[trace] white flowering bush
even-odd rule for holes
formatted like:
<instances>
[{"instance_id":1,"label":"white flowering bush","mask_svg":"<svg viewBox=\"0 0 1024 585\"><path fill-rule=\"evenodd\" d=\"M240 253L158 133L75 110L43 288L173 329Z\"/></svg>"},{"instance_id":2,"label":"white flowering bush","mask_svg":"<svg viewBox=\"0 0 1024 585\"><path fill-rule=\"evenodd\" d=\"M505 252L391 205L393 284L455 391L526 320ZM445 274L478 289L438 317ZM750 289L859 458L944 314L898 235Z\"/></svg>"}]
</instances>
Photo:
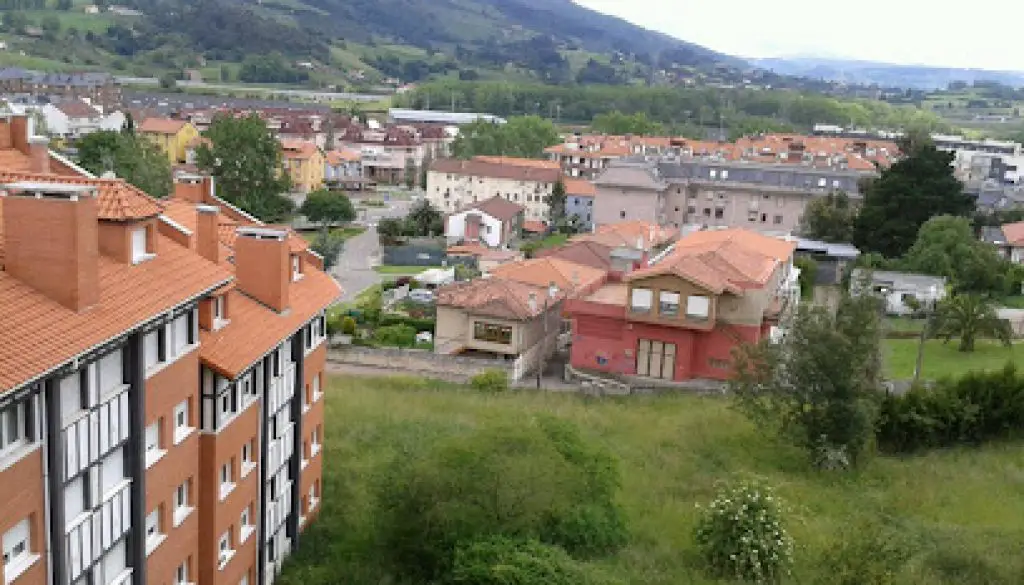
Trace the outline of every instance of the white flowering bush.
<instances>
[{"instance_id":1,"label":"white flowering bush","mask_svg":"<svg viewBox=\"0 0 1024 585\"><path fill-rule=\"evenodd\" d=\"M769 488L753 481L721 489L710 506L703 508L695 533L695 538L700 551L710 570L720 577L733 578L755 583L775 583L788 574L792 559L793 543L783 525L781 503Z\"/></svg>"}]
</instances>

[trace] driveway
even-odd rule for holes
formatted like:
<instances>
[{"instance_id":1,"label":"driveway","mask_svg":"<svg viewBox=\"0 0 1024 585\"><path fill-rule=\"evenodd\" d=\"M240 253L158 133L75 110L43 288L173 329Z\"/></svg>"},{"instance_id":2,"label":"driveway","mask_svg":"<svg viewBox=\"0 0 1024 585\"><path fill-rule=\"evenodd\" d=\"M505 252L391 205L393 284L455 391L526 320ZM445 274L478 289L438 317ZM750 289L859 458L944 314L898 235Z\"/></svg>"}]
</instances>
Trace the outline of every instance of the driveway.
<instances>
[{"instance_id":1,"label":"driveway","mask_svg":"<svg viewBox=\"0 0 1024 585\"><path fill-rule=\"evenodd\" d=\"M332 272L343 288L342 302L351 302L362 291L381 282L381 275L372 268L380 263L380 250L377 232L375 227L369 227L365 232L346 241L342 252Z\"/></svg>"}]
</instances>

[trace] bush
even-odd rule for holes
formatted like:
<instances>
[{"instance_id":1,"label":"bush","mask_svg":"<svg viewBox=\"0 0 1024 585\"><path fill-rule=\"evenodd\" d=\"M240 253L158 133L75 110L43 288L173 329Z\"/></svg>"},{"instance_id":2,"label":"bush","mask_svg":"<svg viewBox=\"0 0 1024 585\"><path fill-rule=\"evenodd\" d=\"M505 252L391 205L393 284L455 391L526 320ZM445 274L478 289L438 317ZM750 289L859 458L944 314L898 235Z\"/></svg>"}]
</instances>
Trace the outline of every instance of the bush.
<instances>
[{"instance_id":1,"label":"bush","mask_svg":"<svg viewBox=\"0 0 1024 585\"><path fill-rule=\"evenodd\" d=\"M502 370L496 369L490 369L475 375L471 378L470 383L471 387L478 391L495 392L500 392L507 391L509 386L507 373Z\"/></svg>"},{"instance_id":2,"label":"bush","mask_svg":"<svg viewBox=\"0 0 1024 585\"><path fill-rule=\"evenodd\" d=\"M346 316L342 318L341 323L340 329L342 334L349 335L354 335L356 331L356 323L355 319L350 316Z\"/></svg>"},{"instance_id":3,"label":"bush","mask_svg":"<svg viewBox=\"0 0 1024 585\"><path fill-rule=\"evenodd\" d=\"M746 482L722 489L708 508L704 509L694 534L700 553L710 569L716 576L760 583L775 583L788 573L792 558L793 543L783 526L781 506L770 489L757 483Z\"/></svg>"},{"instance_id":4,"label":"bush","mask_svg":"<svg viewBox=\"0 0 1024 585\"><path fill-rule=\"evenodd\" d=\"M503 536L520 539L532 539L563 547L570 555L588 556L597 552L591 543L625 543L625 523L614 500L620 486L617 464L608 454L585 443L571 424L544 418L519 424L486 429L441 441L424 442L420 449L404 450L379 479L377 519L379 530L380 555L401 575L411 582L427 582L445 578L456 566L456 551L461 544ZM621 527L622 533L615 537L580 534L597 523L578 520L598 514L578 511L581 506L602 510L605 518L620 517L617 521L603 521Z\"/></svg>"},{"instance_id":5,"label":"bush","mask_svg":"<svg viewBox=\"0 0 1024 585\"><path fill-rule=\"evenodd\" d=\"M435 328L436 323L434 319L428 318L415 318L397 314L382 314L379 319L379 326L406 325L415 329L417 333L422 332L429 332L433 333Z\"/></svg>"},{"instance_id":6,"label":"bush","mask_svg":"<svg viewBox=\"0 0 1024 585\"><path fill-rule=\"evenodd\" d=\"M379 327L374 331L374 341L380 345L398 347L411 347L415 345L416 341L416 330L408 325L398 324Z\"/></svg>"},{"instance_id":7,"label":"bush","mask_svg":"<svg viewBox=\"0 0 1024 585\"><path fill-rule=\"evenodd\" d=\"M807 300L813 298L817 271L818 268L817 263L813 258L805 257L799 257L794 261L794 265L801 270L798 281L801 292L801 298Z\"/></svg>"},{"instance_id":8,"label":"bush","mask_svg":"<svg viewBox=\"0 0 1024 585\"><path fill-rule=\"evenodd\" d=\"M326 321L328 335L334 335L340 332L343 332L343 323L344 319L342 315L338 313L329 314Z\"/></svg>"},{"instance_id":9,"label":"bush","mask_svg":"<svg viewBox=\"0 0 1024 585\"><path fill-rule=\"evenodd\" d=\"M902 395L887 395L881 400L880 417L876 435L879 447L885 451L903 453L962 444L977 444L987 441L1020 436L1024 427L1024 377L1020 376L1012 364L1008 364L1003 370L994 372L970 372L958 380L942 380L931 389L917 387Z\"/></svg>"},{"instance_id":10,"label":"bush","mask_svg":"<svg viewBox=\"0 0 1024 585\"><path fill-rule=\"evenodd\" d=\"M446 583L453 585L594 585L598 583L612 583L607 580L598 578L582 564L571 558L563 549L533 540L521 540L498 536L461 545L456 550L452 572Z\"/></svg>"}]
</instances>

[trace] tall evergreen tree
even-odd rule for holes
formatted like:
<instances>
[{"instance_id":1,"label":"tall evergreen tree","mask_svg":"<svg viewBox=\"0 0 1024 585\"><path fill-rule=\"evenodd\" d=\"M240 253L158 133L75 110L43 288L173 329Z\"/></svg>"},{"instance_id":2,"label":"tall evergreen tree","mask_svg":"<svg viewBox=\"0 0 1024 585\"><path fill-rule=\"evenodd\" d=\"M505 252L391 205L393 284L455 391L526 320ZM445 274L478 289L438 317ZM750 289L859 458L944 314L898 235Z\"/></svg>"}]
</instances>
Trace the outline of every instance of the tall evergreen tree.
<instances>
[{"instance_id":1,"label":"tall evergreen tree","mask_svg":"<svg viewBox=\"0 0 1024 585\"><path fill-rule=\"evenodd\" d=\"M854 243L863 251L880 253L889 258L901 257L914 244L921 226L930 218L939 215L971 216L975 207L972 198L964 193L962 184L953 174L953 154L938 150L928 136L917 134L903 140L900 145L906 157L881 172L880 177L870 182L864 193L864 201L854 227Z\"/></svg>"}]
</instances>

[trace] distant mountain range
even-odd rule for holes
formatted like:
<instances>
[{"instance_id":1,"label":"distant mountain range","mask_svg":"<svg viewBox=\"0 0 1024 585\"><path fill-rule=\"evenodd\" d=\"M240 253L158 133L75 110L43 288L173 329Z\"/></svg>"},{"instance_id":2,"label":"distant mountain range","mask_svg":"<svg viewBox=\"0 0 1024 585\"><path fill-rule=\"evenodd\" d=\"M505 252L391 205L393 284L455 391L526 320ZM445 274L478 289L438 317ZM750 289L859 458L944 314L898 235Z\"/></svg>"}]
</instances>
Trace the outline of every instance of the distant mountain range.
<instances>
[{"instance_id":1,"label":"distant mountain range","mask_svg":"<svg viewBox=\"0 0 1024 585\"><path fill-rule=\"evenodd\" d=\"M824 58L795 58L774 58L748 59L752 65L784 75L799 76L858 84L876 84L883 87L894 87L929 90L947 87L949 83L959 81L970 83L977 81L992 81L1013 87L1024 87L1024 72L908 65L901 65L877 62Z\"/></svg>"}]
</instances>

